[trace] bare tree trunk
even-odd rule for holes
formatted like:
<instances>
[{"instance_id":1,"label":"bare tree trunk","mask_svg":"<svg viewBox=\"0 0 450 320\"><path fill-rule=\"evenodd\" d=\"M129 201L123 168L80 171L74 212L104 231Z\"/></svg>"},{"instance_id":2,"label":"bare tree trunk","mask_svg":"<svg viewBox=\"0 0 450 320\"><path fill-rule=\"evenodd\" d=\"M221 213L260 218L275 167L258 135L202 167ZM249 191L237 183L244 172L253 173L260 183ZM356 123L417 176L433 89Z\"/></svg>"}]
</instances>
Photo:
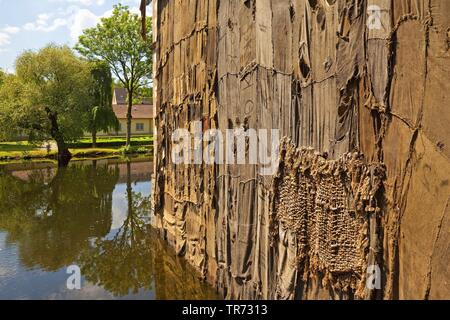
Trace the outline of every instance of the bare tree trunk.
<instances>
[{"instance_id":1,"label":"bare tree trunk","mask_svg":"<svg viewBox=\"0 0 450 320\"><path fill-rule=\"evenodd\" d=\"M127 216L127 220L132 219L134 213L133 200L133 194L131 174L131 161L127 159L127 183L126 181L127 186L126 190L127 194L127 199L128 209ZM133 238L132 236L131 239Z\"/></svg>"},{"instance_id":2,"label":"bare tree trunk","mask_svg":"<svg viewBox=\"0 0 450 320\"><path fill-rule=\"evenodd\" d=\"M58 167L67 167L72 157L72 155L68 148L66 144L63 140L58 139L56 142L57 142L58 152L57 158L58 162Z\"/></svg>"},{"instance_id":3,"label":"bare tree trunk","mask_svg":"<svg viewBox=\"0 0 450 320\"><path fill-rule=\"evenodd\" d=\"M128 90L128 101L127 120L127 126L126 141L126 145L127 147L131 145L131 130L132 116L133 96L133 92L132 90Z\"/></svg>"},{"instance_id":4,"label":"bare tree trunk","mask_svg":"<svg viewBox=\"0 0 450 320\"><path fill-rule=\"evenodd\" d=\"M72 155L69 150L62 134L59 129L57 118L57 113L50 111L52 110L47 109L47 114L51 124L51 136L56 142L58 150L57 159L58 163L58 167L67 167L72 157Z\"/></svg>"},{"instance_id":5,"label":"bare tree trunk","mask_svg":"<svg viewBox=\"0 0 450 320\"><path fill-rule=\"evenodd\" d=\"M92 148L96 148L97 146L97 130L95 124L92 131Z\"/></svg>"}]
</instances>

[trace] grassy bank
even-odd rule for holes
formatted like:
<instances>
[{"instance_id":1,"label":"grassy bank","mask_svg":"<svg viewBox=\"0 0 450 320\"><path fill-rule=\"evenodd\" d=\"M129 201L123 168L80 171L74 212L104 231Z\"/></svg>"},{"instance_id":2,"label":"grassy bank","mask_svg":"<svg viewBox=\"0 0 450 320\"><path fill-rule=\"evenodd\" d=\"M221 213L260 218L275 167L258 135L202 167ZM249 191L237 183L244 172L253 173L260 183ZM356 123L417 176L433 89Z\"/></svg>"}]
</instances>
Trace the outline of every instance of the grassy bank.
<instances>
[{"instance_id":1,"label":"grassy bank","mask_svg":"<svg viewBox=\"0 0 450 320\"><path fill-rule=\"evenodd\" d=\"M126 137L98 137L97 139L96 148L110 148L121 147L126 144ZM153 136L135 136L137 137L132 137L131 141L131 145L134 147L153 145ZM85 138L78 141L70 143L69 147L77 149L84 148L92 148L92 138Z\"/></svg>"},{"instance_id":2,"label":"grassy bank","mask_svg":"<svg viewBox=\"0 0 450 320\"><path fill-rule=\"evenodd\" d=\"M90 139L84 139L71 144L69 149L72 154L74 159L90 159L120 156L127 154L152 154L153 148L153 138L149 137L137 137L132 139L132 146L129 148L125 148L125 138L103 138L99 139L96 148L92 148L92 143ZM0 161L35 160L56 159L57 150L48 150L44 147L26 142L0 142Z\"/></svg>"}]
</instances>

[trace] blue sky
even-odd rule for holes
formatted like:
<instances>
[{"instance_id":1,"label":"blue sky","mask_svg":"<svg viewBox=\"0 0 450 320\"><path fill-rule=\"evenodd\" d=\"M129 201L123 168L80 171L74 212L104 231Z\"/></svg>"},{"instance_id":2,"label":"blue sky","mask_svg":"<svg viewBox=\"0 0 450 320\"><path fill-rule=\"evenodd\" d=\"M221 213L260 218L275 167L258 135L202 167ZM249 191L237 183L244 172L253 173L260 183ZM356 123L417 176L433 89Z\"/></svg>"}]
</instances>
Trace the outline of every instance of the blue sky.
<instances>
[{"instance_id":1,"label":"blue sky","mask_svg":"<svg viewBox=\"0 0 450 320\"><path fill-rule=\"evenodd\" d=\"M138 12L140 0L0 0L0 68L12 72L14 68L14 62L17 56L25 50L32 49L38 49L49 43L64 44L73 46L83 29L94 26L102 16L106 16L111 13L114 4L121 3L130 6L132 10Z\"/></svg>"}]
</instances>

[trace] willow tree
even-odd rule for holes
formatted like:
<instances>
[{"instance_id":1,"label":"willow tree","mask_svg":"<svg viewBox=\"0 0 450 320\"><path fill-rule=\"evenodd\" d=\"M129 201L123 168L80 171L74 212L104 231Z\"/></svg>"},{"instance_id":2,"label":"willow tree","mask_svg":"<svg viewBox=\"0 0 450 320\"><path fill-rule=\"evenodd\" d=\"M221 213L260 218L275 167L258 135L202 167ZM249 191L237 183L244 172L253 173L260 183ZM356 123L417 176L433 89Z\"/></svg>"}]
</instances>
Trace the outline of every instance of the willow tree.
<instances>
[{"instance_id":1,"label":"willow tree","mask_svg":"<svg viewBox=\"0 0 450 320\"><path fill-rule=\"evenodd\" d=\"M97 140L97 133L100 131L118 130L119 126L119 122L112 108L112 90L113 80L109 66L103 62L91 62L91 71L92 83L90 86L90 90L92 101L88 111L86 114L87 120L87 128L92 136L92 144L95 149Z\"/></svg>"},{"instance_id":2,"label":"willow tree","mask_svg":"<svg viewBox=\"0 0 450 320\"><path fill-rule=\"evenodd\" d=\"M145 34L145 40L142 34L142 24L139 16L130 12L129 7L119 4L114 7L112 16L103 18L94 28L86 29L80 37L78 43L75 48L84 56L91 60L102 60L108 63L115 77L117 77L127 91L128 108L127 113L127 147L131 142L131 126L133 99L135 95L142 87L149 86L152 72L151 18L147 18Z\"/></svg>"},{"instance_id":3,"label":"willow tree","mask_svg":"<svg viewBox=\"0 0 450 320\"><path fill-rule=\"evenodd\" d=\"M91 81L89 65L77 57L69 47L50 45L38 51L27 51L16 59L16 75L8 75L1 86L0 91L0 123L2 123L0 130L2 136L7 136L12 133L19 133L28 137L32 141L40 141L55 140L58 150L57 158L59 166L67 166L72 156L68 148L67 142L75 140L83 135L83 120L87 107L90 103L89 85Z\"/></svg>"}]
</instances>

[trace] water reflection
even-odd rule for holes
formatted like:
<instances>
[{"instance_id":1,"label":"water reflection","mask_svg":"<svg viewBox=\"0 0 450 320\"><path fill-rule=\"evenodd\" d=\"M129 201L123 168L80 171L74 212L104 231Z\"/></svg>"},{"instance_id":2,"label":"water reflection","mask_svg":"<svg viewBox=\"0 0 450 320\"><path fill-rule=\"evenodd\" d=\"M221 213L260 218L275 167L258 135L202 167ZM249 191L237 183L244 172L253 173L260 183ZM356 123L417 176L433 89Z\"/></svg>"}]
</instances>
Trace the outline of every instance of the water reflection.
<instances>
[{"instance_id":1,"label":"water reflection","mask_svg":"<svg viewBox=\"0 0 450 320\"><path fill-rule=\"evenodd\" d=\"M164 244L150 227L151 212L150 203L150 162L131 163L92 162L74 165L64 169L49 168L13 170L0 170L0 298L7 299L26 298L49 299L119 298L160 299L200 299L217 298L214 292L197 278L196 274ZM73 264L80 265L83 274L82 291L70 291L64 287L67 280L66 267Z\"/></svg>"},{"instance_id":2,"label":"water reflection","mask_svg":"<svg viewBox=\"0 0 450 320\"><path fill-rule=\"evenodd\" d=\"M19 256L22 265L28 268L40 268L46 271L55 271L75 261L81 251L89 245L89 237L105 237L110 230L111 222L112 194L119 175L117 169L105 167L84 166L55 171L54 177L50 179L53 170L45 170L33 171L24 177L26 181L19 181L9 174L0 174L0 182L2 189L0 196L0 229L7 231L7 244L17 244L19 248Z\"/></svg>"}]
</instances>

